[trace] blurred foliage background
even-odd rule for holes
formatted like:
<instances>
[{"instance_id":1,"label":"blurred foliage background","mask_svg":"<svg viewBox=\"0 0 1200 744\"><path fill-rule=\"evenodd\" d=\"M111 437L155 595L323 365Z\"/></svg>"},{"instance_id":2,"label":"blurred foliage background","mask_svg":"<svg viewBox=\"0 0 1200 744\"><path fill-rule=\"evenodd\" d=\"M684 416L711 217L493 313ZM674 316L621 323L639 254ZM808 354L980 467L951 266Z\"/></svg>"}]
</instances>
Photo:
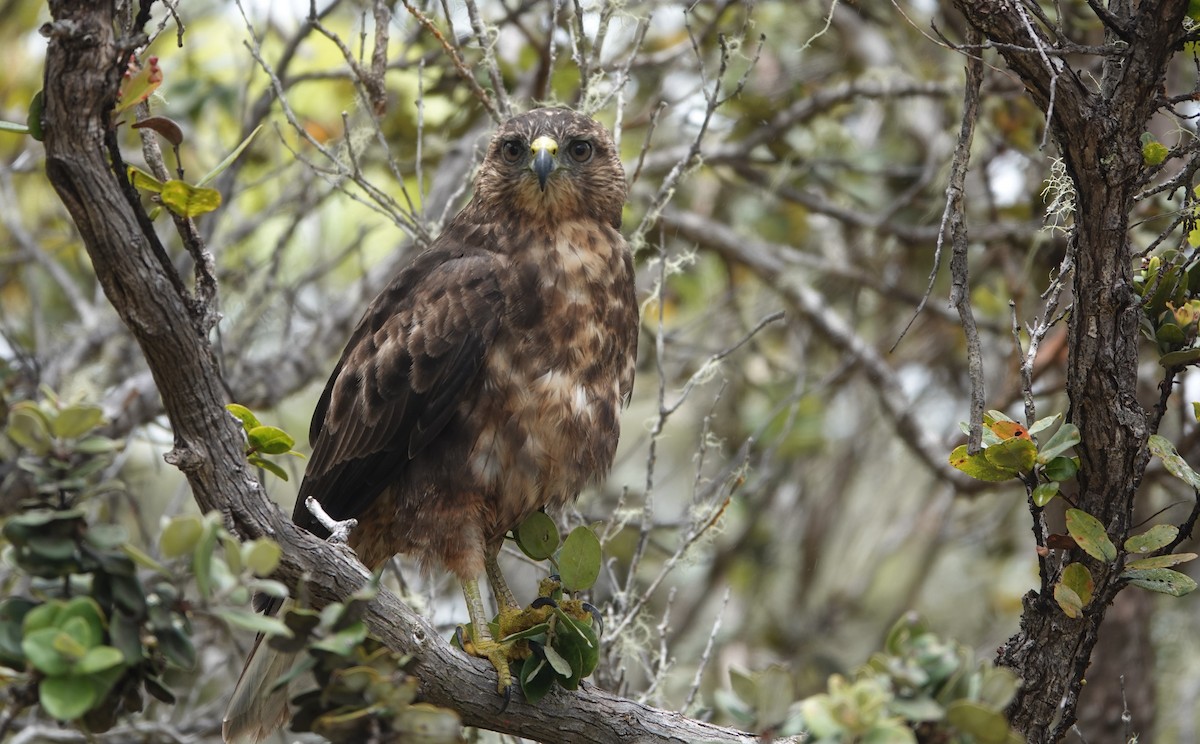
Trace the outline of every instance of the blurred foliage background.
<instances>
[{"instance_id":1,"label":"blurred foliage background","mask_svg":"<svg viewBox=\"0 0 1200 744\"><path fill-rule=\"evenodd\" d=\"M632 188L623 227L636 251L643 316L637 388L625 417L618 464L604 487L585 494L562 522L597 524L609 562L593 595L610 629L598 683L657 704L735 724L729 672L782 666L797 698L823 691L830 673L847 673L867 660L897 618L911 610L985 659L1017 628L1021 596L1038 583L1027 509L1020 485L970 483L946 464L967 413L967 370L958 316L947 306L948 276L938 271L928 303L917 313L934 268L947 173L959 126L964 59L938 37L961 40L960 21L932 0L823 3L786 0L616 3L496 0L399 3L194 0L171 9L156 3L149 29L165 79L148 106L183 128L178 157L164 145L166 164L194 182L260 127L246 151L214 181L222 207L197 221L217 261L222 318L216 337L230 397L303 440L315 399L357 315L386 279L463 203L493 121L469 74L499 112L551 102L581 108L615 128ZM41 148L32 138L0 132L0 379L8 402L37 397L37 384L104 408L105 434L127 442L106 472L125 486L94 498L89 508L125 526L144 549L153 552L163 518L195 511L182 478L160 458L172 440L141 356L101 294L72 226L44 176ZM1012 331L1041 313L1040 296L1062 260L1069 214L1047 215L1055 153L1043 140L1042 117L1014 79L994 69L987 77L967 188L973 303L983 339L988 407L1022 414ZM1129 592L1106 626L1085 696L1080 731L1104 742L1123 731L1106 689L1125 693L1136 730L1158 742L1194 742L1200 706L1195 603ZM223 693L231 687L249 639L214 621L197 623L198 668L186 706L150 710L191 741L215 741ZM40 83L47 9L35 0L0 2L0 119L22 123ZM453 582L400 561L389 580L447 632L466 615ZM1046 339L1034 387L1043 414L1063 412L1064 325ZM1081 0L1058 3L1080 38L1101 34ZM289 510L304 463L296 459L288 481L267 477L270 496ZM166 219L159 218L161 238L186 275L190 260ZM147 169L138 132L120 127L126 161ZM1191 495L1163 481L1151 502L1166 508ZM1149 200L1139 205L1149 230L1172 206ZM513 585L529 601L538 574L531 569ZM1154 122L1164 142L1177 135L1175 122ZM5 564L0 587L15 591L17 577ZM502 560L515 571L522 558L510 550Z\"/></svg>"}]
</instances>

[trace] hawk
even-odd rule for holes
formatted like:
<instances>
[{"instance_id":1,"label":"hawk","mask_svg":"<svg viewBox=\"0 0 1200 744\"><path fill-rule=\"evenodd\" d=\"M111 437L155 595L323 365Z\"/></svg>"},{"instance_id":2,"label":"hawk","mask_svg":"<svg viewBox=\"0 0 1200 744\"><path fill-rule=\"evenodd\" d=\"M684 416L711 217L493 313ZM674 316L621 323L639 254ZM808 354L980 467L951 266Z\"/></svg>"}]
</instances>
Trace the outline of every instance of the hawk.
<instances>
[{"instance_id":1,"label":"hawk","mask_svg":"<svg viewBox=\"0 0 1200 744\"><path fill-rule=\"evenodd\" d=\"M293 515L295 523L321 536L328 535L304 505L310 495L336 520L359 519L348 541L364 564L375 570L396 554L413 555L424 567L450 570L461 582L471 620L473 653L491 659L505 691L512 680L500 645L490 637L478 581L485 575L502 610L519 608L500 571L496 557L506 534L536 510L563 506L610 470L619 435L619 410L631 394L637 339L637 310L632 255L619 229L628 187L613 139L597 121L565 108L541 108L510 119L494 134L476 180L473 198L434 241L373 300L353 332L317 403L309 433L312 450ZM291 662L274 659L256 642L225 715L226 740L255 740L287 722L286 693L264 693Z\"/></svg>"}]
</instances>

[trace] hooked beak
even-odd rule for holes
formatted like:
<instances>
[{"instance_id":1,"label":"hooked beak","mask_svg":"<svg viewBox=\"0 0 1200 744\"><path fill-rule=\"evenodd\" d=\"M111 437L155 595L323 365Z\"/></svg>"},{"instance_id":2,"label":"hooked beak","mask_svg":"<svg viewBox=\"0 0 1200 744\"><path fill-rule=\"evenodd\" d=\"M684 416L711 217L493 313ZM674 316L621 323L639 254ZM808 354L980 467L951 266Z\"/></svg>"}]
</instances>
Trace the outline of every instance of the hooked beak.
<instances>
[{"instance_id":1,"label":"hooked beak","mask_svg":"<svg viewBox=\"0 0 1200 744\"><path fill-rule=\"evenodd\" d=\"M551 172L556 169L558 144L553 138L546 136L540 136L531 143L531 150L533 156L529 165L538 178L540 189L544 192L547 180Z\"/></svg>"}]
</instances>

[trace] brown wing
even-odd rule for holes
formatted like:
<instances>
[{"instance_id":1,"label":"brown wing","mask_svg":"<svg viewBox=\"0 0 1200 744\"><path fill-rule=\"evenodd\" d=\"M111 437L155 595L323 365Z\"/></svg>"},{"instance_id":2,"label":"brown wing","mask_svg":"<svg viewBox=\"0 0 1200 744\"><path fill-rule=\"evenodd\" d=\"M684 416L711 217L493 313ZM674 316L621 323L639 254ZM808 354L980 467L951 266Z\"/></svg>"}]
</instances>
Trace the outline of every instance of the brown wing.
<instances>
[{"instance_id":1,"label":"brown wing","mask_svg":"<svg viewBox=\"0 0 1200 744\"><path fill-rule=\"evenodd\" d=\"M304 506L306 497L313 496L333 518L341 520L361 515L385 486L401 477L409 462L439 435L464 398L476 390L479 370L497 332L506 304L501 282L505 267L495 254L443 245L421 255L373 301L348 343L318 402L309 432L313 450L292 516L296 523L321 536L326 534Z\"/></svg>"}]
</instances>

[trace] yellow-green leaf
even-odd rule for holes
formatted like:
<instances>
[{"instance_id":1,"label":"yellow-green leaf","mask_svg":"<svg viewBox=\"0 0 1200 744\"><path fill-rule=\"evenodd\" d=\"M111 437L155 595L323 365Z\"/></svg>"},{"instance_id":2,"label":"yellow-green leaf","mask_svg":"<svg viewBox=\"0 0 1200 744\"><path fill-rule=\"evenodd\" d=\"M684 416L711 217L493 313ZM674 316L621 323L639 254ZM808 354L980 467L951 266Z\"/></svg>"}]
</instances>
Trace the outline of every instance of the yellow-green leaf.
<instances>
[{"instance_id":1,"label":"yellow-green leaf","mask_svg":"<svg viewBox=\"0 0 1200 744\"><path fill-rule=\"evenodd\" d=\"M1082 616L1083 603L1081 598L1071 589L1060 582L1054 586L1054 596L1055 600L1063 611L1069 618L1076 619Z\"/></svg>"},{"instance_id":2,"label":"yellow-green leaf","mask_svg":"<svg viewBox=\"0 0 1200 744\"><path fill-rule=\"evenodd\" d=\"M1149 166L1155 166L1161 164L1167 157L1169 153L1169 149L1161 143L1156 141L1147 142L1142 145L1142 153L1145 164Z\"/></svg>"},{"instance_id":3,"label":"yellow-green leaf","mask_svg":"<svg viewBox=\"0 0 1200 744\"><path fill-rule=\"evenodd\" d=\"M275 455L284 454L291 450L296 440L281 429L277 427L260 425L247 430L247 437L249 445L255 450L267 454Z\"/></svg>"},{"instance_id":4,"label":"yellow-green leaf","mask_svg":"<svg viewBox=\"0 0 1200 744\"><path fill-rule=\"evenodd\" d=\"M260 538L243 546L242 552L245 565L257 576L264 577L273 573L278 566L282 552L281 548L278 543L268 538Z\"/></svg>"},{"instance_id":5,"label":"yellow-green leaf","mask_svg":"<svg viewBox=\"0 0 1200 744\"><path fill-rule=\"evenodd\" d=\"M133 186L137 189L153 193L160 193L163 188L163 183L152 175L134 166L131 165L127 167L127 176Z\"/></svg>"},{"instance_id":6,"label":"yellow-green leaf","mask_svg":"<svg viewBox=\"0 0 1200 744\"><path fill-rule=\"evenodd\" d=\"M1102 523L1093 516L1079 509L1068 509L1066 513L1066 524L1068 532L1081 548L1090 555L1098 560L1110 562L1116 559L1117 555L1116 547L1110 540Z\"/></svg>"},{"instance_id":7,"label":"yellow-green leaf","mask_svg":"<svg viewBox=\"0 0 1200 744\"><path fill-rule=\"evenodd\" d=\"M984 450L983 453L988 462L995 467L1020 473L1030 471L1034 466L1038 454L1036 445L1027 438L1014 436Z\"/></svg>"},{"instance_id":8,"label":"yellow-green leaf","mask_svg":"<svg viewBox=\"0 0 1200 744\"><path fill-rule=\"evenodd\" d=\"M221 203L221 194L214 189L193 186L177 179L173 179L166 182L163 186L160 195L164 205L177 214L187 217L195 217L217 209Z\"/></svg>"},{"instance_id":9,"label":"yellow-green leaf","mask_svg":"<svg viewBox=\"0 0 1200 744\"><path fill-rule=\"evenodd\" d=\"M227 410L242 423L244 429L248 430L261 425L254 413L246 407L235 403L225 405Z\"/></svg>"},{"instance_id":10,"label":"yellow-green leaf","mask_svg":"<svg viewBox=\"0 0 1200 744\"><path fill-rule=\"evenodd\" d=\"M997 467L988 461L983 452L969 455L965 444L954 449L949 458L949 463L969 476L978 480L990 482L999 482L1018 476L1016 471Z\"/></svg>"},{"instance_id":11,"label":"yellow-green leaf","mask_svg":"<svg viewBox=\"0 0 1200 744\"><path fill-rule=\"evenodd\" d=\"M1061 576L1060 582L1074 592L1080 600L1082 607L1086 607L1092 599L1094 588L1094 580L1087 568L1082 563L1072 563L1065 567Z\"/></svg>"},{"instance_id":12,"label":"yellow-green leaf","mask_svg":"<svg viewBox=\"0 0 1200 744\"><path fill-rule=\"evenodd\" d=\"M160 537L160 548L163 556L169 559L191 554L194 550L203 532L203 523L197 516L189 516L174 517L164 528Z\"/></svg>"},{"instance_id":13,"label":"yellow-green leaf","mask_svg":"<svg viewBox=\"0 0 1200 744\"><path fill-rule=\"evenodd\" d=\"M1198 557L1196 553L1185 552L1181 553L1164 555L1141 559L1132 561L1126 564L1126 569L1133 570L1144 570L1161 568L1165 568L1193 560Z\"/></svg>"},{"instance_id":14,"label":"yellow-green leaf","mask_svg":"<svg viewBox=\"0 0 1200 744\"><path fill-rule=\"evenodd\" d=\"M1133 536L1127 539L1124 544L1125 549L1131 553L1146 554L1162 548L1171 543L1178 536L1178 528L1169 524L1158 524L1138 535Z\"/></svg>"},{"instance_id":15,"label":"yellow-green leaf","mask_svg":"<svg viewBox=\"0 0 1200 744\"><path fill-rule=\"evenodd\" d=\"M1187 484L1194 489L1200 490L1200 474L1197 474L1179 454L1171 441L1159 435L1151 435L1148 440L1147 445L1151 453L1161 459L1167 471Z\"/></svg>"}]
</instances>

